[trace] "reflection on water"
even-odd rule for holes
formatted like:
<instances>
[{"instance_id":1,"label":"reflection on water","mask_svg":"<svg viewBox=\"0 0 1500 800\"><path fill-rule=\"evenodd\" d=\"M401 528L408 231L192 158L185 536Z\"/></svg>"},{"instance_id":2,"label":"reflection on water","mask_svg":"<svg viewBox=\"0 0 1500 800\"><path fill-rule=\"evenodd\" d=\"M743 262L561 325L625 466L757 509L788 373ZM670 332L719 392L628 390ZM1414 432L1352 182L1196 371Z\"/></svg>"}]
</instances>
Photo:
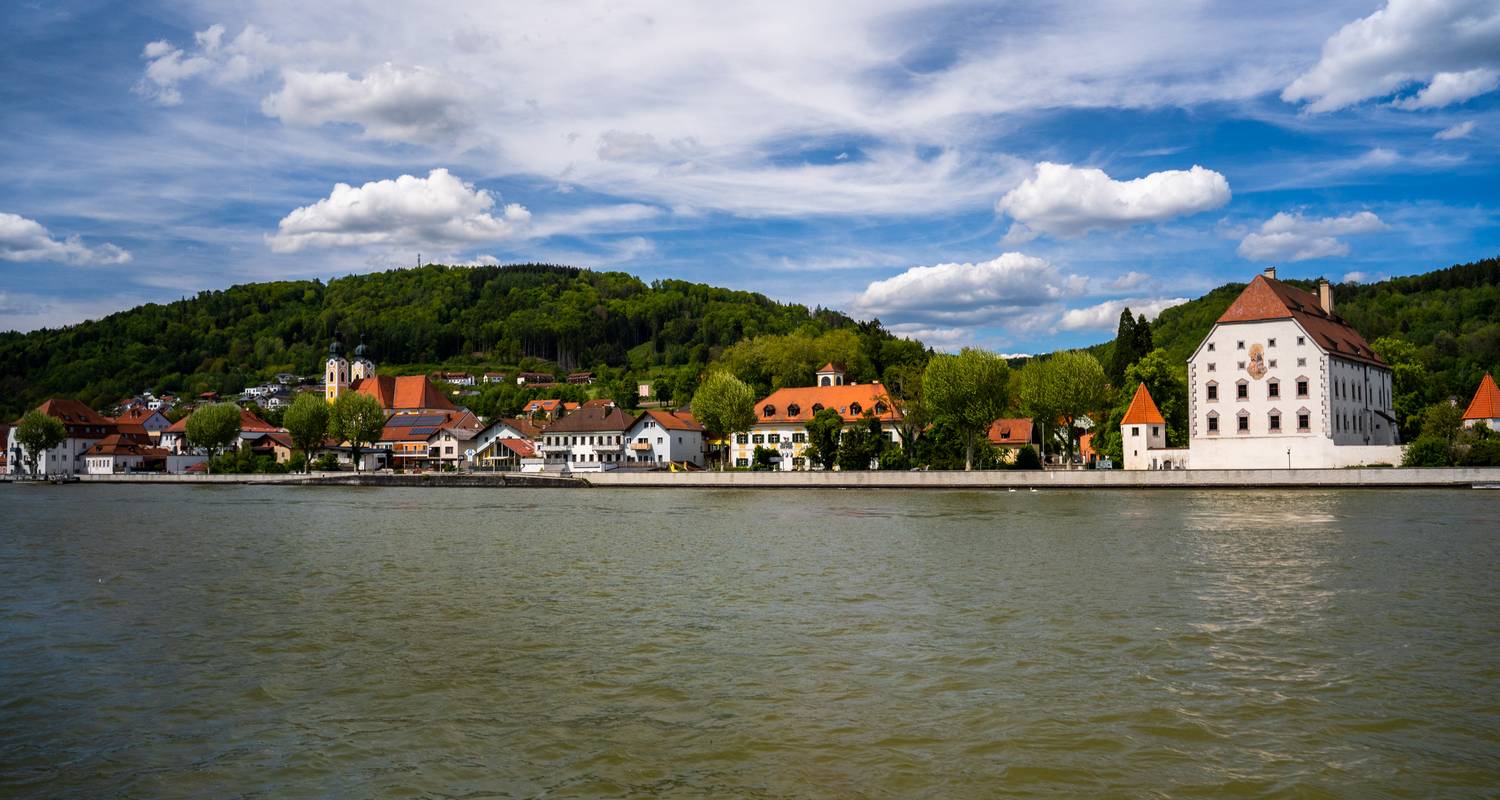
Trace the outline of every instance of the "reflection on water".
<instances>
[{"instance_id":1,"label":"reflection on water","mask_svg":"<svg viewBox=\"0 0 1500 800\"><path fill-rule=\"evenodd\" d=\"M0 488L7 520L0 551L0 794L31 796L410 795L539 796L1192 796L1485 794L1500 782L1500 603L1495 597L1494 501L1482 492L679 492L75 486Z\"/></svg>"}]
</instances>

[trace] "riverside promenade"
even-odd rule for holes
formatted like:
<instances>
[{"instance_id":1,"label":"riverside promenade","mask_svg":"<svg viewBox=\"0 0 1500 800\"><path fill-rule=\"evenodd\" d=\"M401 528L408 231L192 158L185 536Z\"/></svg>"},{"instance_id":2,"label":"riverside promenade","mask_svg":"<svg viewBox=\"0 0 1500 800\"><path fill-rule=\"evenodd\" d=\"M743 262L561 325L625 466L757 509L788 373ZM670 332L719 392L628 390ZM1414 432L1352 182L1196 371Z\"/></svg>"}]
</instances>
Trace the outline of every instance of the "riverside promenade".
<instances>
[{"instance_id":1,"label":"riverside promenade","mask_svg":"<svg viewBox=\"0 0 1500 800\"><path fill-rule=\"evenodd\" d=\"M611 488L656 489L687 488L718 489L900 489L961 490L1132 489L1475 488L1500 488L1500 467L1472 468L1404 468L1334 469L1125 471L1121 470L975 471L764 472L712 471L686 473L622 470L571 475L469 472L401 474L385 473L315 473L308 475L81 475L75 482L154 485L272 484L302 486L361 486L453 488Z\"/></svg>"}]
</instances>

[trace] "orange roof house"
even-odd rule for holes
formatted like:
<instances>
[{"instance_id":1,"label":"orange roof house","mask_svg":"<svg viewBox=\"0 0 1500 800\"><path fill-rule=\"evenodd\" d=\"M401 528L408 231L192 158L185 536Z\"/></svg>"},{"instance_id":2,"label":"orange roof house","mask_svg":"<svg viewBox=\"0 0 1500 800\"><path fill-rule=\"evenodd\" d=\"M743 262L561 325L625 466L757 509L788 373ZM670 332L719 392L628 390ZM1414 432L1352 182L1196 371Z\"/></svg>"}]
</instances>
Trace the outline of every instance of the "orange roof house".
<instances>
[{"instance_id":1,"label":"orange roof house","mask_svg":"<svg viewBox=\"0 0 1500 800\"><path fill-rule=\"evenodd\" d=\"M867 411L881 421L891 422L900 420L901 415L891 402L885 387L877 381L872 383L782 388L761 400L755 405L756 425L806 424L820 409L829 408L839 413L846 423L858 421Z\"/></svg>"},{"instance_id":2,"label":"orange roof house","mask_svg":"<svg viewBox=\"0 0 1500 800\"><path fill-rule=\"evenodd\" d=\"M116 422L100 414L80 401L64 398L53 398L43 402L36 410L63 422L69 438L100 439L118 432L118 426Z\"/></svg>"},{"instance_id":3,"label":"orange roof house","mask_svg":"<svg viewBox=\"0 0 1500 800\"><path fill-rule=\"evenodd\" d=\"M1308 333L1312 341L1323 350L1341 357L1382 367L1387 366L1363 338L1346 320L1322 306L1318 296L1263 274L1256 276L1218 319L1217 323L1251 322L1278 319L1293 319Z\"/></svg>"},{"instance_id":4,"label":"orange roof house","mask_svg":"<svg viewBox=\"0 0 1500 800\"><path fill-rule=\"evenodd\" d=\"M1153 400L1144 383L1140 383L1136 392L1121 422L1122 425L1165 425L1166 421Z\"/></svg>"},{"instance_id":5,"label":"orange roof house","mask_svg":"<svg viewBox=\"0 0 1500 800\"><path fill-rule=\"evenodd\" d=\"M666 430L697 431L701 433L705 428L689 412L652 409L644 411L643 415L652 419L662 428Z\"/></svg>"},{"instance_id":6,"label":"orange roof house","mask_svg":"<svg viewBox=\"0 0 1500 800\"><path fill-rule=\"evenodd\" d=\"M356 380L351 385L351 390L374 397L388 414L400 411L416 411L420 410L447 411L457 410L454 404L423 375L401 376L378 375Z\"/></svg>"},{"instance_id":7,"label":"orange roof house","mask_svg":"<svg viewBox=\"0 0 1500 800\"><path fill-rule=\"evenodd\" d=\"M1500 390L1491 374L1485 373L1474 395L1463 416L1464 424L1473 424L1479 421L1491 421L1500 420Z\"/></svg>"},{"instance_id":8,"label":"orange roof house","mask_svg":"<svg viewBox=\"0 0 1500 800\"><path fill-rule=\"evenodd\" d=\"M987 438L992 444L1001 447L1019 448L1031 443L1034 426L1033 420L1027 418L1003 418L993 421L987 433Z\"/></svg>"}]
</instances>

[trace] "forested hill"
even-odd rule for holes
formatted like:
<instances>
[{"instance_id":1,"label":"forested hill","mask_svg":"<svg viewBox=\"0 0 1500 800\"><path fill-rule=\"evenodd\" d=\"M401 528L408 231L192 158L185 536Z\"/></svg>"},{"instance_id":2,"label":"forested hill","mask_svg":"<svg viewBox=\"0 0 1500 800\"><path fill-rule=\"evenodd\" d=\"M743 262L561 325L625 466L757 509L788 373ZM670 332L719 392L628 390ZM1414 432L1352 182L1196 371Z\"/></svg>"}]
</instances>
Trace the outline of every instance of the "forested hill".
<instances>
[{"instance_id":1,"label":"forested hill","mask_svg":"<svg viewBox=\"0 0 1500 800\"><path fill-rule=\"evenodd\" d=\"M1485 372L1500 372L1500 258L1493 258L1408 277L1401 277L1368 284L1345 283L1334 286L1334 311L1346 319L1389 361L1415 359L1426 372L1426 401L1433 402L1456 395L1466 402ZM1182 364L1246 284L1226 284L1193 301L1163 311L1150 328L1154 346L1165 350L1172 364ZM1104 363L1110 363L1113 341L1094 348ZM1291 284L1316 293L1314 282L1287 280Z\"/></svg>"},{"instance_id":2,"label":"forested hill","mask_svg":"<svg viewBox=\"0 0 1500 800\"><path fill-rule=\"evenodd\" d=\"M166 304L150 304L60 329L0 334L0 418L11 419L48 396L70 396L101 408L140 390L230 393L280 372L320 375L330 340L341 338L346 350L363 340L383 370L404 365L411 371L439 366L547 365L563 369L616 367L634 374L701 369L724 347L754 335L853 328L865 336L890 336L876 326L862 325L837 312L775 302L762 295L675 280L646 283L629 274L544 265L515 265L502 267L422 267L320 281L292 281L244 284Z\"/></svg>"}]
</instances>

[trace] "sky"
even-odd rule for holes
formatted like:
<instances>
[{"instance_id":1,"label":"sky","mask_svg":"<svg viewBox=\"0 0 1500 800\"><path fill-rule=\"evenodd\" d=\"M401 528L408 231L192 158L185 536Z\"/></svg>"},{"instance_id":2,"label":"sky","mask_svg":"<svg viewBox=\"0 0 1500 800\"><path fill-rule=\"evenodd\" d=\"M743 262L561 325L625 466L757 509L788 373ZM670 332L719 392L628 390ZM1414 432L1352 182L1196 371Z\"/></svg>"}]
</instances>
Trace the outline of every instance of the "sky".
<instances>
[{"instance_id":1,"label":"sky","mask_svg":"<svg viewBox=\"0 0 1500 800\"><path fill-rule=\"evenodd\" d=\"M48 328L248 281L333 277L418 264L560 263L760 291L779 300L840 309L945 350L973 344L1010 355L1084 345L1110 339L1123 306L1148 315L1275 264L1281 276L1367 282L1500 255L1500 0L1393 0L1382 2L795 2L444 2L19 2L0 7L0 330Z\"/></svg>"}]
</instances>

